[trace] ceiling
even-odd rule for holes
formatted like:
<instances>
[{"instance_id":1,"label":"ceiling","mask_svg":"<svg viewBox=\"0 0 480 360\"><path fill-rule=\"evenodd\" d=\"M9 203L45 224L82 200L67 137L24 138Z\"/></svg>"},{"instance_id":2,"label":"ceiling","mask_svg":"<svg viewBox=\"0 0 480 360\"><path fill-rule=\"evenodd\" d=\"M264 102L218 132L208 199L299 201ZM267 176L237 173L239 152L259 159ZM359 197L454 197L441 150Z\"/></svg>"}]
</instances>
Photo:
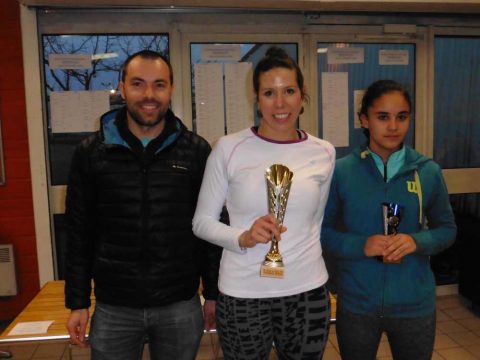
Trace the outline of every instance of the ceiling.
<instances>
[{"instance_id":1,"label":"ceiling","mask_svg":"<svg viewBox=\"0 0 480 360\"><path fill-rule=\"evenodd\" d=\"M352 0L348 1L338 0L206 0L202 1L196 0L17 0L22 4L37 7L66 8L152 8L183 9L226 9L300 11L323 12L384 12L425 13L461 14L480 14L480 0L425 0L421 1L409 0L387 0L383 1L373 0Z\"/></svg>"}]
</instances>

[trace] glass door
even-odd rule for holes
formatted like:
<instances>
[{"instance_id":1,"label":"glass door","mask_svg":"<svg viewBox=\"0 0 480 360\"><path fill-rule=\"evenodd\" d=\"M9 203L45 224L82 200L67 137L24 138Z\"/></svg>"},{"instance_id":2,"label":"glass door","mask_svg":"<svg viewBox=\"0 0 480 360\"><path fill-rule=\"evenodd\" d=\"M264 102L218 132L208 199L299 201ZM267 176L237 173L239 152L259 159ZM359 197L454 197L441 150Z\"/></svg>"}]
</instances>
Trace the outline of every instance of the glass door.
<instances>
[{"instance_id":1,"label":"glass door","mask_svg":"<svg viewBox=\"0 0 480 360\"><path fill-rule=\"evenodd\" d=\"M364 144L366 140L361 129L358 117L359 105L365 88L373 82L382 79L389 79L397 81L407 88L413 100L412 122L406 141L409 146L414 146L415 124L415 44L370 43L358 42L316 42L317 62L317 81L318 95L317 99L318 117L318 136L327 140L336 146L337 158L341 158L349 153L356 147Z\"/></svg>"}]
</instances>

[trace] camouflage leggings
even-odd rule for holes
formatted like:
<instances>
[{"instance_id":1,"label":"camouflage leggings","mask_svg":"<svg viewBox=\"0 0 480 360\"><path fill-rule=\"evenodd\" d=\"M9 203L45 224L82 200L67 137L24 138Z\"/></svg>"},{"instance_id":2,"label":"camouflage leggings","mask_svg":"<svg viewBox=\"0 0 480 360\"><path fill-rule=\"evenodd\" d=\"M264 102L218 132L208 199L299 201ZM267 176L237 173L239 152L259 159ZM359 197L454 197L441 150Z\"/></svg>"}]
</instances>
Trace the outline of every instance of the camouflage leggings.
<instances>
[{"instance_id":1,"label":"camouflage leggings","mask_svg":"<svg viewBox=\"0 0 480 360\"><path fill-rule=\"evenodd\" d=\"M225 360L259 360L268 359L273 343L280 360L297 360L321 359L328 336L330 312L330 305L328 292L324 286L306 292L290 296L270 298L236 298L221 294L217 302L216 316L217 328Z\"/></svg>"}]
</instances>

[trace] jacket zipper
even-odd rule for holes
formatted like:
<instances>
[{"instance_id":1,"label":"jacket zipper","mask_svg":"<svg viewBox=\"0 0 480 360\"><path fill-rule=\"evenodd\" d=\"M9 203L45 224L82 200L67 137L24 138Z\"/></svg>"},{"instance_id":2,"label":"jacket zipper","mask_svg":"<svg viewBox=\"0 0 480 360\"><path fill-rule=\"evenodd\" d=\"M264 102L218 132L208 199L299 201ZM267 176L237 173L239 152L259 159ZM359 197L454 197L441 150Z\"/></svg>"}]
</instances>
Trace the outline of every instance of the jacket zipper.
<instances>
[{"instance_id":1,"label":"jacket zipper","mask_svg":"<svg viewBox=\"0 0 480 360\"><path fill-rule=\"evenodd\" d=\"M142 165L142 196L141 219L141 239L140 237L141 245L141 257L140 255L141 264L142 280L143 284L142 288L143 296L142 298L145 303L148 298L147 290L148 288L147 272L148 264L146 257L148 253L147 251L148 233L147 229L148 221L147 195L148 177L148 168L146 165Z\"/></svg>"},{"instance_id":2,"label":"jacket zipper","mask_svg":"<svg viewBox=\"0 0 480 360\"><path fill-rule=\"evenodd\" d=\"M385 293L386 279L386 267L384 263L383 262L383 257L382 259L382 275L383 279L381 306L381 310L380 317L383 318L384 314ZM388 184L387 180L388 178L387 169L387 165L388 164L384 163L384 179L383 177L384 182L385 192L384 199L386 199L388 194Z\"/></svg>"}]
</instances>

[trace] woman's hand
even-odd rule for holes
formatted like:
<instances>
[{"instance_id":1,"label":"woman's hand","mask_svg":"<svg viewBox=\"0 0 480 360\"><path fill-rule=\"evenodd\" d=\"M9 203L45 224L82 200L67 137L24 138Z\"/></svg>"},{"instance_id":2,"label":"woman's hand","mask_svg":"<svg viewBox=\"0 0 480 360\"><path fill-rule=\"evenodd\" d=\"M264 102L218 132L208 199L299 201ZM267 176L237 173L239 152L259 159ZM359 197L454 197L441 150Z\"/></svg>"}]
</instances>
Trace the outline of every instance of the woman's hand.
<instances>
[{"instance_id":1,"label":"woman's hand","mask_svg":"<svg viewBox=\"0 0 480 360\"><path fill-rule=\"evenodd\" d=\"M281 234L287 230L283 225L280 229L275 218L272 214L268 214L259 218L255 220L250 229L242 234L239 239L239 243L240 247L247 248L255 247L254 246L259 243L267 243L272 240L273 236L278 242L281 238Z\"/></svg>"},{"instance_id":2,"label":"woman's hand","mask_svg":"<svg viewBox=\"0 0 480 360\"><path fill-rule=\"evenodd\" d=\"M395 262L401 259L405 256L416 251L417 247L415 240L409 235L401 233L388 237L386 246L382 254L387 261L391 261Z\"/></svg>"}]
</instances>

